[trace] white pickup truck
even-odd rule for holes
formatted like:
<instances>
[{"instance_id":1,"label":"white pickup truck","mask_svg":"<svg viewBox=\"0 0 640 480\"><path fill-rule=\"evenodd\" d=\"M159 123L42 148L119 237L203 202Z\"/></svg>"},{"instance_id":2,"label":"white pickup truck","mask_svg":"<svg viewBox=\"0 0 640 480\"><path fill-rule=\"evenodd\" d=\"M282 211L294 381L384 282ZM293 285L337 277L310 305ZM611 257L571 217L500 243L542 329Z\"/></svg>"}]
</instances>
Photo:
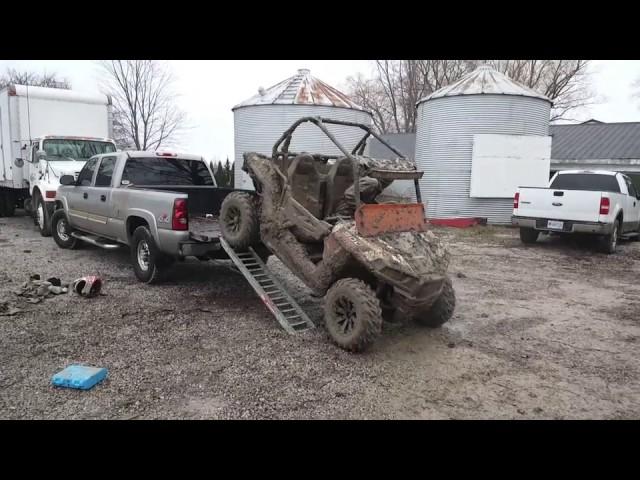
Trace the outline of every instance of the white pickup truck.
<instances>
[{"instance_id":1,"label":"white pickup truck","mask_svg":"<svg viewBox=\"0 0 640 480\"><path fill-rule=\"evenodd\" d=\"M640 232L640 196L629 177L619 172L598 170L596 171L572 170L557 172L551 180L549 188L520 187L514 197L514 210L512 218L512 224L520 227L520 237L523 243L533 243L537 241L540 232L579 233L596 234L601 236L603 252L615 253L618 240L621 236L637 236Z\"/></svg>"}]
</instances>

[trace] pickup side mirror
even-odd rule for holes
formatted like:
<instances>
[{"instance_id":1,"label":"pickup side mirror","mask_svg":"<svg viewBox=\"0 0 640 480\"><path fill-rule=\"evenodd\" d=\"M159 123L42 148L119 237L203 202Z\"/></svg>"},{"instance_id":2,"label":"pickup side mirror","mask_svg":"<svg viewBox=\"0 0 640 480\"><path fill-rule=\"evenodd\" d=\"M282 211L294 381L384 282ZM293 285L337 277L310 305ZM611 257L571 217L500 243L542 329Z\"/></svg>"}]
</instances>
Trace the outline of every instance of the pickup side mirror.
<instances>
[{"instance_id":1,"label":"pickup side mirror","mask_svg":"<svg viewBox=\"0 0 640 480\"><path fill-rule=\"evenodd\" d=\"M72 175L62 175L60 178L60 184L66 186L75 185L76 181L74 176Z\"/></svg>"},{"instance_id":2,"label":"pickup side mirror","mask_svg":"<svg viewBox=\"0 0 640 480\"><path fill-rule=\"evenodd\" d=\"M37 161L39 161L45 159L46 159L46 152L43 150L37 150L35 159L32 160Z\"/></svg>"}]
</instances>

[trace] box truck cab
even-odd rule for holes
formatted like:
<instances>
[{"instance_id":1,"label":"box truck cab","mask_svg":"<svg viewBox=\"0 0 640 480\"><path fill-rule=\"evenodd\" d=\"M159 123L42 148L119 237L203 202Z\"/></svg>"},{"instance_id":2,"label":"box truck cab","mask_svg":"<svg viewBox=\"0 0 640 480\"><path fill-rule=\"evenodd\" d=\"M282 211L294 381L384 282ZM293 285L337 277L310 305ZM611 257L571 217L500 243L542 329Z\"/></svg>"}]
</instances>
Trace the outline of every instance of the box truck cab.
<instances>
[{"instance_id":1,"label":"box truck cab","mask_svg":"<svg viewBox=\"0 0 640 480\"><path fill-rule=\"evenodd\" d=\"M111 99L107 95L82 93L70 90L18 85L10 85L0 92L0 216L11 216L16 208L22 207L32 215L42 235L50 236L50 220L60 177L66 174L76 175L90 156L117 151L112 139L112 114Z\"/></svg>"},{"instance_id":2,"label":"box truck cab","mask_svg":"<svg viewBox=\"0 0 640 480\"><path fill-rule=\"evenodd\" d=\"M27 162L23 164L23 170L26 174L29 187L29 197L25 202L26 209L33 213L36 224L42 234L47 235L50 231L50 219L53 212L57 189L60 185L60 178L64 175L71 175L76 178L86 162L91 157L99 154L116 152L116 146L113 140L106 138L80 137L47 135L32 142L27 158Z\"/></svg>"}]
</instances>

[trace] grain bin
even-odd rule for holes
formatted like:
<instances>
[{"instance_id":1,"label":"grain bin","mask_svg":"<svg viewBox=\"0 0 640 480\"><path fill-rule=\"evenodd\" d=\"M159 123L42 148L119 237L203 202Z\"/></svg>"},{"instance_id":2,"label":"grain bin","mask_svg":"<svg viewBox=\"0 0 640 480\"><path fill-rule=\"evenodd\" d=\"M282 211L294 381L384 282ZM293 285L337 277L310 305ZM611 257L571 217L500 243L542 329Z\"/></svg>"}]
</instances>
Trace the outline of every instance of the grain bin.
<instances>
[{"instance_id":1,"label":"grain bin","mask_svg":"<svg viewBox=\"0 0 640 480\"><path fill-rule=\"evenodd\" d=\"M417 102L416 161L419 169L425 172L420 184L422 197L427 205L427 217L438 219L482 217L490 223L502 224L509 223L513 204L512 194L498 198L479 198L471 190L472 162L474 158L474 139L478 144L479 137L504 139L526 146L522 151L527 152L527 147L521 140L529 142L540 140L543 147L548 143L550 152L549 124L551 101L537 92L515 82L505 75L488 66L481 66L458 81L431 94ZM509 153L503 153L502 158L509 161ZM543 173L539 167L536 174L539 179ZM509 163L503 163L502 171L508 168ZM485 172L485 177L491 177L492 172ZM505 171L495 173L497 178Z\"/></svg>"},{"instance_id":2,"label":"grain bin","mask_svg":"<svg viewBox=\"0 0 640 480\"><path fill-rule=\"evenodd\" d=\"M253 189L253 185L247 174L241 170L244 152L252 151L270 155L274 144L286 129L303 116L318 116L371 125L371 114L350 100L346 95L311 75L308 69L299 69L297 74L267 89L260 88L256 95L233 107L234 119L234 135L235 163L234 168L235 188ZM304 124L297 129L291 143L290 150L299 152L304 151L338 155L339 151L332 143L314 124ZM353 148L364 133L358 128L335 125L326 126L347 148Z\"/></svg>"}]
</instances>

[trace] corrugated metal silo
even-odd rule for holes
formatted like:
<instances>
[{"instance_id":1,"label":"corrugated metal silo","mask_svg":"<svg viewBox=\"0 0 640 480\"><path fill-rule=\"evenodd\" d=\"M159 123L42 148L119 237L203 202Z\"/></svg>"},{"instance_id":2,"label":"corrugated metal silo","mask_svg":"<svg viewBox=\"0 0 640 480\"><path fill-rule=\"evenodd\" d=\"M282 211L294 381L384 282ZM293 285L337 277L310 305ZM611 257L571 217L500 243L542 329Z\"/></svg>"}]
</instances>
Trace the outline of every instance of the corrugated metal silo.
<instances>
[{"instance_id":1,"label":"corrugated metal silo","mask_svg":"<svg viewBox=\"0 0 640 480\"><path fill-rule=\"evenodd\" d=\"M482 66L458 81L420 100L417 105L416 163L425 173L420 183L422 197L427 205L427 217L432 218L461 218L478 217L487 218L489 223L509 223L513 205L513 198L474 198L470 196L473 144L474 134L527 135L548 136L551 101L537 92L515 82L505 75L487 66Z\"/></svg>"},{"instance_id":2,"label":"corrugated metal silo","mask_svg":"<svg viewBox=\"0 0 640 480\"><path fill-rule=\"evenodd\" d=\"M306 116L319 116L371 125L371 114L351 101L346 95L311 75L308 69L300 69L297 74L267 89L260 89L257 95L233 107L234 116L235 188L253 189L253 185L247 174L241 170L244 152L254 151L270 156L274 144L284 131L300 118ZM289 151L333 154L339 154L339 151L317 126L310 124L304 124L299 127L294 134ZM328 129L350 150L364 134L361 129L336 125L327 125Z\"/></svg>"}]
</instances>

